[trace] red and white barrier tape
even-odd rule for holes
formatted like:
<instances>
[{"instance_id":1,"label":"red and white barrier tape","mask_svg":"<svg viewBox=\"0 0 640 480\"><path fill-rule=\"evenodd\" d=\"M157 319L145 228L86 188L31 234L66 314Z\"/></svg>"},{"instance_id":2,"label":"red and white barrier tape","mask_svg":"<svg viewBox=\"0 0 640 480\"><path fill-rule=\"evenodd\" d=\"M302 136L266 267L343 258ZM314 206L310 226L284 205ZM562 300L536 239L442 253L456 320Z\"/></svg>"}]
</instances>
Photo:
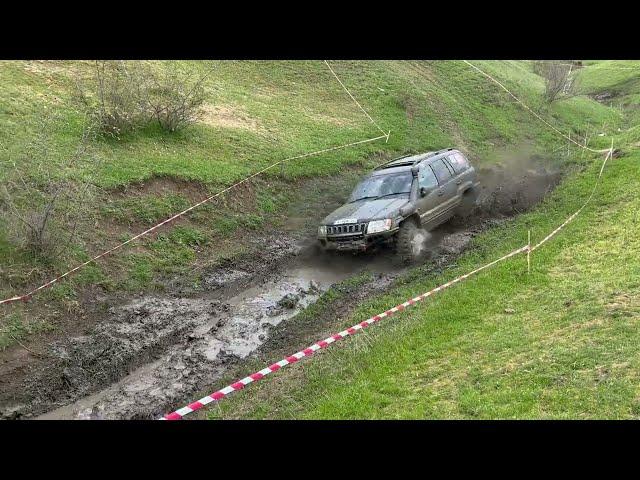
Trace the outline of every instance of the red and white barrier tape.
<instances>
[{"instance_id":1,"label":"red and white barrier tape","mask_svg":"<svg viewBox=\"0 0 640 480\"><path fill-rule=\"evenodd\" d=\"M259 380L272 373L290 364L295 363L304 357L311 356L317 351L324 348L341 339L354 334L367 327L408 307L477 273L498 263L528 250L530 246L526 245L507 254L502 257L433 289L379 314L372 317L325 339L317 342L306 348L240 380L171 413L165 415L158 420L179 420L188 414L198 410L210 403L221 399L229 394L242 389L249 384Z\"/></svg>"},{"instance_id":2,"label":"red and white barrier tape","mask_svg":"<svg viewBox=\"0 0 640 480\"><path fill-rule=\"evenodd\" d=\"M142 237L175 220L202 205L238 186L263 173L283 163L298 159L309 157L383 139L388 140L389 134L385 134L377 137L328 148L294 156L276 162L229 186L165 220L104 252L99 254L27 293L2 300L0 300L0 305L21 301L27 301L35 294L42 290L52 286L53 284L76 272L87 265L100 259L112 253Z\"/></svg>"},{"instance_id":3,"label":"red and white barrier tape","mask_svg":"<svg viewBox=\"0 0 640 480\"><path fill-rule=\"evenodd\" d=\"M246 385L261 379L265 376L301 359L312 354L336 341L348 336L352 335L378 321L410 306L479 272L511 257L524 252L530 253L549 240L573 220L591 201L596 191L608 160L613 155L613 139L610 149L606 150L607 154L604 159L600 169L595 183L590 195L584 204L557 228L536 245L532 247L528 244L466 274L458 277L419 296L413 298L380 314L374 316L364 321L314 344L303 350L296 353L203 398L164 416L159 420L178 420L212 402L220 399L235 391L243 389Z\"/></svg>"}]
</instances>

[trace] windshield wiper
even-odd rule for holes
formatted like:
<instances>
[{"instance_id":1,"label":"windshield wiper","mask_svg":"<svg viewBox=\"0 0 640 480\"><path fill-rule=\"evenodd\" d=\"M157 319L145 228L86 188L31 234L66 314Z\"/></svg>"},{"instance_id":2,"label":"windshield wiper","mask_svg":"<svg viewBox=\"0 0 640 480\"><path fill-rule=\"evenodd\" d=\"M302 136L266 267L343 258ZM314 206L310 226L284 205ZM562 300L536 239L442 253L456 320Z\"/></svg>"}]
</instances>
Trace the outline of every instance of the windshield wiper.
<instances>
[{"instance_id":1,"label":"windshield wiper","mask_svg":"<svg viewBox=\"0 0 640 480\"><path fill-rule=\"evenodd\" d=\"M358 198L347 203L352 203L358 201L366 199L380 199L388 196L404 194L410 194L410 192L394 192L396 193L391 193L378 196L366 196Z\"/></svg>"},{"instance_id":2,"label":"windshield wiper","mask_svg":"<svg viewBox=\"0 0 640 480\"><path fill-rule=\"evenodd\" d=\"M354 202L366 199L374 199L379 198L376 196L364 196L366 197L361 197L353 200L347 203L354 203Z\"/></svg>"},{"instance_id":3,"label":"windshield wiper","mask_svg":"<svg viewBox=\"0 0 640 480\"><path fill-rule=\"evenodd\" d=\"M394 192L396 193L391 193L383 195L374 198L378 199L383 198L388 196L404 194L408 194L411 192Z\"/></svg>"}]
</instances>

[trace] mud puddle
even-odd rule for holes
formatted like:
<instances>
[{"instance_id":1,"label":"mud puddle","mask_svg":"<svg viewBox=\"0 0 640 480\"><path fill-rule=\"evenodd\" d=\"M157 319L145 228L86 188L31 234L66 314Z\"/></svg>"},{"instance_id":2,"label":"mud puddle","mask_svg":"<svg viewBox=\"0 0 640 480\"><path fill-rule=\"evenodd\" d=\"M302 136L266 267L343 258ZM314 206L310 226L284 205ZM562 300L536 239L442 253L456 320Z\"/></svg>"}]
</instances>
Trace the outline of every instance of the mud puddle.
<instances>
[{"instance_id":1,"label":"mud puddle","mask_svg":"<svg viewBox=\"0 0 640 480\"><path fill-rule=\"evenodd\" d=\"M148 344L158 343L163 330L181 338L158 358L136 369L106 389L43 415L40 419L115 419L152 418L162 414L167 405L175 404L219 378L230 364L247 357L268 340L270 330L294 316L314 302L331 286L365 269L382 276L396 268L389 258L373 258L355 257L351 259L337 258L304 262L285 271L282 275L246 289L222 302L205 298L175 301L153 297L136 300L114 312L116 320L107 327L113 332L127 333L117 342L133 354L142 353ZM83 343L82 351L86 357L98 345L104 347L105 337L97 337L95 342ZM71 356L68 348L59 350L60 355ZM79 383L89 382L88 378L74 378ZM134 332L137 338L134 342L128 334ZM152 334L152 338L145 341L144 336Z\"/></svg>"}]
</instances>

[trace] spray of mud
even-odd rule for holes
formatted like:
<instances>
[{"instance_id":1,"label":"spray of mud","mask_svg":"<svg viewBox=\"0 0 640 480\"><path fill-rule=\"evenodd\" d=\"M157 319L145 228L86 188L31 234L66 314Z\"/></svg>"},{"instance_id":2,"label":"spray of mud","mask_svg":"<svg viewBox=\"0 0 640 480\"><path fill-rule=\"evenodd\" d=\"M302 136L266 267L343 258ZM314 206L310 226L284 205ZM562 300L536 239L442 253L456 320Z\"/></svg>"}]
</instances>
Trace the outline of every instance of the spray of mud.
<instances>
[{"instance_id":1,"label":"spray of mud","mask_svg":"<svg viewBox=\"0 0 640 480\"><path fill-rule=\"evenodd\" d=\"M538 155L533 154L524 150L497 155L495 162L490 166L479 168L478 175L481 185L478 200L478 204L474 216L482 218L517 215L526 211L544 199L555 187L561 179L561 173L551 162Z\"/></svg>"}]
</instances>

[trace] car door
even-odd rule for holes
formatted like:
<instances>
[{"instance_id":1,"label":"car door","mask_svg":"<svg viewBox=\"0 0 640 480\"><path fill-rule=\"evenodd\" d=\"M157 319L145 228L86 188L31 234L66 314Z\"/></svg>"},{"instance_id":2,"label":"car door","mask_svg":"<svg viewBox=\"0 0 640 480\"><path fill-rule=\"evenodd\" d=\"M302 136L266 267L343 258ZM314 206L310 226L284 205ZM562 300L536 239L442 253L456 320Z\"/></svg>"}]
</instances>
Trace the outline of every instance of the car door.
<instances>
[{"instance_id":1,"label":"car door","mask_svg":"<svg viewBox=\"0 0 640 480\"><path fill-rule=\"evenodd\" d=\"M428 164L421 164L419 168L418 179L418 183L419 191L424 188L427 192L424 197L419 193L417 201L417 207L418 213L424 226L429 227L437 225L437 220L443 212L443 208L441 199L440 186L432 169Z\"/></svg>"},{"instance_id":2,"label":"car door","mask_svg":"<svg viewBox=\"0 0 640 480\"><path fill-rule=\"evenodd\" d=\"M438 217L435 222L437 224L444 222L452 215L457 203L457 187L453 173L450 168L442 158L430 163L430 166L434 173L438 182L437 196L440 207L438 213Z\"/></svg>"}]
</instances>

